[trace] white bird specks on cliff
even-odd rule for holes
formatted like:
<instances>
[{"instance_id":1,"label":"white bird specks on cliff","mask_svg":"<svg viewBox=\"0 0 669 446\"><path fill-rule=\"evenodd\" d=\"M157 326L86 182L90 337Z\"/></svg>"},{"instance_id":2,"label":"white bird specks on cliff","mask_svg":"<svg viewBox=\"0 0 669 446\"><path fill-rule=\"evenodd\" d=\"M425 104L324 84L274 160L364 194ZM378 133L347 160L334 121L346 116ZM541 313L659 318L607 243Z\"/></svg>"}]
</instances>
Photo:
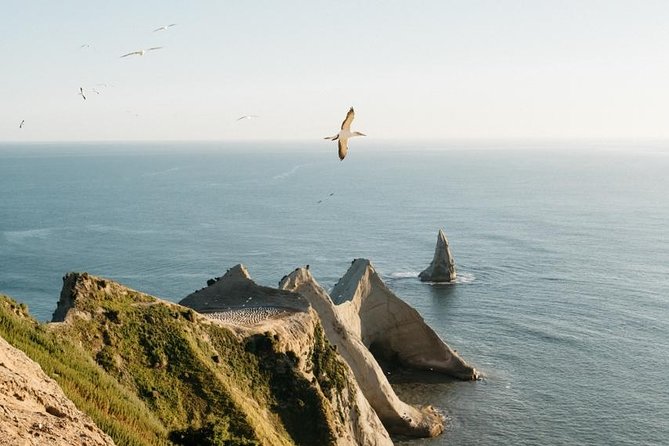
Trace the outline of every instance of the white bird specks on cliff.
<instances>
[{"instance_id":1,"label":"white bird specks on cliff","mask_svg":"<svg viewBox=\"0 0 669 446\"><path fill-rule=\"evenodd\" d=\"M350 128L355 114L353 107L351 107L342 123L339 133L331 137L326 137L323 139L328 139L333 141L338 139L338 153L340 160L344 159L347 153L348 147L348 139L357 136L367 136L359 131L351 132Z\"/></svg>"},{"instance_id":2,"label":"white bird specks on cliff","mask_svg":"<svg viewBox=\"0 0 669 446\"><path fill-rule=\"evenodd\" d=\"M150 47L152 48L143 49L127 53L119 57L123 58L128 56L135 55L144 56L148 51L152 51L161 49L164 47Z\"/></svg>"},{"instance_id":3,"label":"white bird specks on cliff","mask_svg":"<svg viewBox=\"0 0 669 446\"><path fill-rule=\"evenodd\" d=\"M157 32L159 31L166 30L169 28L177 25L176 23L172 23L172 24L162 26L158 28L153 30L153 32Z\"/></svg>"}]
</instances>

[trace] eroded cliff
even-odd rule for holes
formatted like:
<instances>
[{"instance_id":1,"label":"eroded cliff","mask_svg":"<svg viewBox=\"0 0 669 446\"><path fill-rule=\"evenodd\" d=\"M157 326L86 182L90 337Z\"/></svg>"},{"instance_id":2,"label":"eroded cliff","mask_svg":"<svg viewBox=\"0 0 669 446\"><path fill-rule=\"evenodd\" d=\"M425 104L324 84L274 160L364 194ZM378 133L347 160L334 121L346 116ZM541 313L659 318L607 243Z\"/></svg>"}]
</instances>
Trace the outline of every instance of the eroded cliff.
<instances>
[{"instance_id":1,"label":"eroded cliff","mask_svg":"<svg viewBox=\"0 0 669 446\"><path fill-rule=\"evenodd\" d=\"M401 401L392 388L383 371L372 354L362 342L356 330L349 329L343 319L339 316L333 303L327 293L315 280L306 268L299 268L281 280L280 288L297 292L308 299L319 315L327 337L351 368L364 395L391 433L422 437L436 436L443 431L443 419L437 411L430 407L417 408Z\"/></svg>"},{"instance_id":2,"label":"eroded cliff","mask_svg":"<svg viewBox=\"0 0 669 446\"><path fill-rule=\"evenodd\" d=\"M98 428L89 416L79 410L64 394L62 390L54 380L45 374L41 367L22 352L9 344L4 338L0 336L0 445L14 446L19 445L46 445L67 446L78 445L101 446L111 446L115 444L110 437ZM3 309L0 313L7 311L21 312L21 308L4 298L0 303Z\"/></svg>"},{"instance_id":3,"label":"eroded cliff","mask_svg":"<svg viewBox=\"0 0 669 446\"><path fill-rule=\"evenodd\" d=\"M340 316L346 326L377 356L407 367L438 372L463 380L473 380L478 378L478 372L445 343L425 322L418 312L399 298L385 285L368 260L364 259L355 259L346 273L334 287L330 294Z\"/></svg>"},{"instance_id":4,"label":"eroded cliff","mask_svg":"<svg viewBox=\"0 0 669 446\"><path fill-rule=\"evenodd\" d=\"M323 407L335 416L329 422L338 434L334 440L337 445L391 445L392 441L376 413L371 407L348 365L324 335L321 320L308 299L300 293L256 285L243 265L236 265L219 278L210 281L208 286L184 298L180 303L198 310L217 324L229 327L245 339L267 338L272 340L274 350L295 359L295 368L307 381L316 383L322 391Z\"/></svg>"}]
</instances>

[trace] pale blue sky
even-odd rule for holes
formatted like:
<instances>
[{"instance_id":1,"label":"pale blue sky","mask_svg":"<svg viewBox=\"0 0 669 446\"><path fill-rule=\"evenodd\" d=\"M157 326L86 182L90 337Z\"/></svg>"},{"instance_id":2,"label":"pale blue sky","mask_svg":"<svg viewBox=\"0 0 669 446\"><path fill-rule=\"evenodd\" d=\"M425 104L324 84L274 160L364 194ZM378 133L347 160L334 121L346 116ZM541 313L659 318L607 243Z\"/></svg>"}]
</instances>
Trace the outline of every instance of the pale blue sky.
<instances>
[{"instance_id":1,"label":"pale blue sky","mask_svg":"<svg viewBox=\"0 0 669 446\"><path fill-rule=\"evenodd\" d=\"M669 1L366 1L109 1L0 1L0 141L317 139L335 133L349 106L356 106L355 129L368 133L368 139L539 138L669 138ZM79 87L90 88L101 83L111 84L98 95L89 91L87 102L77 95ZM165 48L141 57L119 58L123 53L152 46ZM235 122L243 114L258 114L260 119ZM172 22L178 26L153 34L153 29Z\"/></svg>"}]
</instances>

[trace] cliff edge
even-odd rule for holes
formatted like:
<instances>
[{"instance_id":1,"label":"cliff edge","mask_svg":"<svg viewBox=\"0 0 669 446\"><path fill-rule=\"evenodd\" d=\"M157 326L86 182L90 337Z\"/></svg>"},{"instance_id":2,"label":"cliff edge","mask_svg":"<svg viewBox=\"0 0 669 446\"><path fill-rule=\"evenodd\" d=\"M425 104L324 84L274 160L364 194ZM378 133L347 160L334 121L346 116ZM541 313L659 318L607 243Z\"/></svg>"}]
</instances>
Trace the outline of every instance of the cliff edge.
<instances>
[{"instance_id":1,"label":"cliff edge","mask_svg":"<svg viewBox=\"0 0 669 446\"><path fill-rule=\"evenodd\" d=\"M365 259L355 259L347 272L334 287L330 294L343 323L378 357L407 367L438 372L462 380L476 380L479 375L475 368L468 364L435 333L425 322L418 312L395 295L383 282L369 261Z\"/></svg>"},{"instance_id":2,"label":"cliff edge","mask_svg":"<svg viewBox=\"0 0 669 446\"><path fill-rule=\"evenodd\" d=\"M89 416L82 412L67 398L58 384L43 371L41 367L23 352L10 345L4 338L0 336L0 445L14 446L19 445L48 445L69 446L77 445L100 446L111 446L115 444L110 437L97 427ZM3 299L0 303L6 311L21 311L19 306L8 300Z\"/></svg>"},{"instance_id":3,"label":"cliff edge","mask_svg":"<svg viewBox=\"0 0 669 446\"><path fill-rule=\"evenodd\" d=\"M339 315L332 301L326 292L316 281L306 268L298 268L280 281L280 288L297 292L307 298L318 314L329 341L336 346L339 353L349 365L365 397L374 409L385 426L392 433L420 437L433 437L443 432L443 418L433 407L416 408L401 401L394 391L376 360L355 331L349 329Z\"/></svg>"},{"instance_id":4,"label":"cliff edge","mask_svg":"<svg viewBox=\"0 0 669 446\"><path fill-rule=\"evenodd\" d=\"M390 437L379 417L366 398L366 394L359 386L358 376L340 356L341 351L333 345L329 336L324 336L322 319L302 293L287 289L278 289L257 285L243 265L236 265L219 278L210 280L207 287L193 293L181 300L180 304L193 308L216 323L229 328L245 339L255 339L261 336L272 338L274 350L296 358L295 370L306 380L320 387L323 405L326 410L336 416L329 418L332 430L337 432L334 442L337 446L371 445L380 446L393 445ZM324 353L315 357L313 352L317 349Z\"/></svg>"}]
</instances>

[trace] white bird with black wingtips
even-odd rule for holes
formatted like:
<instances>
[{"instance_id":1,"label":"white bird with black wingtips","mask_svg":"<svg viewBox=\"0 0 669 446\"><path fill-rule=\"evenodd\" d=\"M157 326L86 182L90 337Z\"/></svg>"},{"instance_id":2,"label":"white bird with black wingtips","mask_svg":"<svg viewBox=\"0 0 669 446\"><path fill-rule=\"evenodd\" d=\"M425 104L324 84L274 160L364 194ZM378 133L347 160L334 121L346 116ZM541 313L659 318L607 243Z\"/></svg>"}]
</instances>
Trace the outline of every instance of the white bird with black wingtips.
<instances>
[{"instance_id":1,"label":"white bird with black wingtips","mask_svg":"<svg viewBox=\"0 0 669 446\"><path fill-rule=\"evenodd\" d=\"M158 28L153 30L153 32L157 32L159 31L166 30L169 28L177 25L176 23L172 23L172 24L162 26Z\"/></svg>"},{"instance_id":2,"label":"white bird with black wingtips","mask_svg":"<svg viewBox=\"0 0 669 446\"><path fill-rule=\"evenodd\" d=\"M164 47L150 47L152 48L143 49L127 53L119 57L123 58L128 56L135 55L144 56L148 51L152 51L161 49Z\"/></svg>"},{"instance_id":3,"label":"white bird with black wingtips","mask_svg":"<svg viewBox=\"0 0 669 446\"><path fill-rule=\"evenodd\" d=\"M351 107L346 116L341 126L341 130L335 135L330 137L326 137L323 139L333 140L331 141L338 140L338 153L340 160L344 159L347 153L348 147L348 139L353 137L360 136L366 136L365 134L356 131L352 132L350 129L355 113L353 107Z\"/></svg>"}]
</instances>

